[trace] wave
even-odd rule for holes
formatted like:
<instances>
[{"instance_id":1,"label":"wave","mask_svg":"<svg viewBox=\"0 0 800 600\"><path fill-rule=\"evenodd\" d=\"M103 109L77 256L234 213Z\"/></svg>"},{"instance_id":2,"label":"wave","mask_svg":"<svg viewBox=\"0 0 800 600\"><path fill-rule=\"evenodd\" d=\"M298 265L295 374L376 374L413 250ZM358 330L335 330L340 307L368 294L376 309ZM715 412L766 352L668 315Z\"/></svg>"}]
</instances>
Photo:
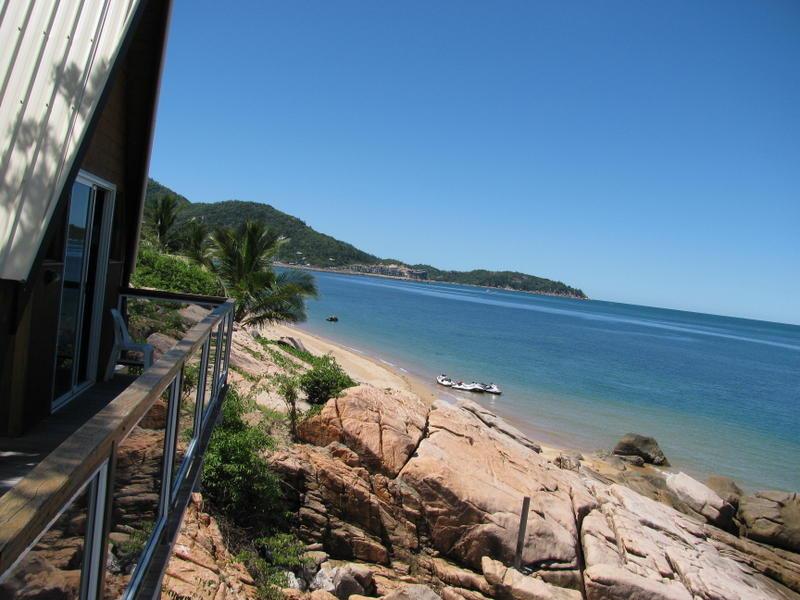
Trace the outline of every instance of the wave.
<instances>
[{"instance_id":1,"label":"wave","mask_svg":"<svg viewBox=\"0 0 800 600\"><path fill-rule=\"evenodd\" d=\"M546 306L538 303L538 298L526 298L527 302L490 298L465 290L454 290L434 289L428 284L415 284L411 283L372 281L365 278L353 277L354 281L362 285L387 288L402 292L463 302L553 314L599 322L617 323L703 336L721 338L782 348L800 352L800 345L780 341L754 337L733 333L729 331L706 327L691 326L640 318L625 317L584 310Z\"/></svg>"}]
</instances>

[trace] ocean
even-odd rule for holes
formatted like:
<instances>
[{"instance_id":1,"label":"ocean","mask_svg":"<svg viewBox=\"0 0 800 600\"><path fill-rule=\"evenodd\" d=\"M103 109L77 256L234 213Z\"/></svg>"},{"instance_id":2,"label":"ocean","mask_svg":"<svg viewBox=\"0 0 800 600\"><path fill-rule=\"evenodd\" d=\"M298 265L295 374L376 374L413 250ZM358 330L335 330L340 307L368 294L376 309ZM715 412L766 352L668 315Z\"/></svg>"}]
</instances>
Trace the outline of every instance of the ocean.
<instances>
[{"instance_id":1,"label":"ocean","mask_svg":"<svg viewBox=\"0 0 800 600\"><path fill-rule=\"evenodd\" d=\"M498 397L457 392L507 417L539 441L582 450L609 449L626 431L655 436L674 468L701 478L713 473L730 476L747 489L800 490L800 327L796 326L600 301L585 301L447 284L428 284L373 277L314 272L321 297L308 303L309 320L301 327L430 381L442 372L457 380L495 382L505 391ZM330 313L339 316L338 324L324 321ZM441 395L452 398L454 393L439 387Z\"/></svg>"}]
</instances>

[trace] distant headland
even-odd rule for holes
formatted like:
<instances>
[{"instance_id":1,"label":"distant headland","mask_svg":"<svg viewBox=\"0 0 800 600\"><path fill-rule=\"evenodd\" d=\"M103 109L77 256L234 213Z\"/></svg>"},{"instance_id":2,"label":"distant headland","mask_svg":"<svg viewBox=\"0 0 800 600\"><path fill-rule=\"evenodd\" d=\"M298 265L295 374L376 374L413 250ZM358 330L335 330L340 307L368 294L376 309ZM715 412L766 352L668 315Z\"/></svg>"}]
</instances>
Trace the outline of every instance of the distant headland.
<instances>
[{"instance_id":1,"label":"distant headland","mask_svg":"<svg viewBox=\"0 0 800 600\"><path fill-rule=\"evenodd\" d=\"M246 201L230 200L211 203L194 203L151 178L148 182L146 203L151 204L164 195L175 195L181 208L177 220L178 227L192 221L201 221L211 228L219 226L236 226L247 219L262 221L288 239L277 257L278 263L284 266L306 268L352 274L370 275L411 280L460 284L582 299L589 299L582 290L554 280L514 271L495 271L480 269L465 271L442 270L427 264L408 264L396 259L383 259L315 230L303 221L266 204Z\"/></svg>"}]
</instances>

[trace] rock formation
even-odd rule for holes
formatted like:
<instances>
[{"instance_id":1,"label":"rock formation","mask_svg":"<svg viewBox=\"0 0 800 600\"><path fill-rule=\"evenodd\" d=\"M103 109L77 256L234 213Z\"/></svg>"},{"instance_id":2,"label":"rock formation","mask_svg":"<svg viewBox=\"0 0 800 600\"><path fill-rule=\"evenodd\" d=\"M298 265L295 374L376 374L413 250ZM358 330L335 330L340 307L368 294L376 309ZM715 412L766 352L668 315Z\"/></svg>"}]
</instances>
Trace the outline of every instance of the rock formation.
<instances>
[{"instance_id":1,"label":"rock formation","mask_svg":"<svg viewBox=\"0 0 800 600\"><path fill-rule=\"evenodd\" d=\"M732 505L724 500L710 488L682 472L675 474L666 475L666 486L673 493L693 511L702 516L707 522L729 531L736 531L733 520L736 510Z\"/></svg>"},{"instance_id":2,"label":"rock formation","mask_svg":"<svg viewBox=\"0 0 800 600\"><path fill-rule=\"evenodd\" d=\"M167 598L186 598L215 600L234 599L256 599L256 591L252 579L242 564L235 561L226 548L222 535L215 519L202 510L202 497L198 494L193 494L192 499L186 510L178 538L164 576L162 587L162 595Z\"/></svg>"},{"instance_id":3,"label":"rock formation","mask_svg":"<svg viewBox=\"0 0 800 600\"><path fill-rule=\"evenodd\" d=\"M751 496L745 496L740 499L739 511L738 516L742 524L744 535L754 540L765 543L794 552L800 552L800 496L796 493L773 491L763 491Z\"/></svg>"},{"instance_id":4,"label":"rock formation","mask_svg":"<svg viewBox=\"0 0 800 600\"><path fill-rule=\"evenodd\" d=\"M684 476L673 478L671 488L694 512L687 515L581 467L574 471L576 461L559 459L562 469L539 452L538 446L496 416L473 403L430 402L411 394L359 386L328 402L319 414L307 420L299 430L303 442L272 456L273 467L283 475L296 504L302 538L321 544L335 558L362 561L376 573L377 593L386 597L390 590L377 573L388 571L427 585L445 600L479 600L483 598L580 598L697 599L800 598L800 557L789 552L777 551L734 536L703 521L718 522L729 503L707 487ZM513 563L522 497L532 498L519 571L507 567ZM780 511L791 505L787 499L775 499ZM660 460L652 446L648 451L649 461Z\"/></svg>"},{"instance_id":5,"label":"rock formation","mask_svg":"<svg viewBox=\"0 0 800 600\"><path fill-rule=\"evenodd\" d=\"M645 463L668 466L669 464L663 452L654 438L632 433L629 433L622 437L613 450L614 455L640 457Z\"/></svg>"}]
</instances>

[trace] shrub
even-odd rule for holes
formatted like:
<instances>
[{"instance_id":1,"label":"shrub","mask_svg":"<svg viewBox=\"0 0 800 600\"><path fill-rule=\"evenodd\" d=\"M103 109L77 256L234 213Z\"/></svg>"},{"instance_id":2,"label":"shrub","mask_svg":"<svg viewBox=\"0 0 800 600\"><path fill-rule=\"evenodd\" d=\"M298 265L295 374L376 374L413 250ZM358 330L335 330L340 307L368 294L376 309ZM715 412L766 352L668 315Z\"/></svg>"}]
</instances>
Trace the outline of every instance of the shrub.
<instances>
[{"instance_id":1,"label":"shrub","mask_svg":"<svg viewBox=\"0 0 800 600\"><path fill-rule=\"evenodd\" d=\"M285 597L279 589L287 586L286 571L295 571L307 563L303 556L305 546L296 536L286 533L277 533L270 536L256 538L248 547L240 551L236 556L237 560L243 563L254 580L258 591L258 597L262 600L279 600Z\"/></svg>"},{"instance_id":2,"label":"shrub","mask_svg":"<svg viewBox=\"0 0 800 600\"><path fill-rule=\"evenodd\" d=\"M262 528L268 526L281 514L282 494L278 477L271 471L261 453L273 446L273 441L263 428L257 425L249 425L244 418L245 414L255 410L254 403L230 388L223 404L223 419L212 434L206 454L203 469L203 484L206 495L217 509L236 523L249 528Z\"/></svg>"},{"instance_id":3,"label":"shrub","mask_svg":"<svg viewBox=\"0 0 800 600\"><path fill-rule=\"evenodd\" d=\"M356 384L331 355L321 357L316 357L314 366L300 377L299 382L301 388L305 393L310 404L320 404L325 402L329 399L338 395L343 390Z\"/></svg>"},{"instance_id":4,"label":"shrub","mask_svg":"<svg viewBox=\"0 0 800 600\"><path fill-rule=\"evenodd\" d=\"M283 375L276 378L278 392L283 398L289 410L290 434L294 441L297 437L297 417L298 381L296 377L287 376Z\"/></svg>"},{"instance_id":5,"label":"shrub","mask_svg":"<svg viewBox=\"0 0 800 600\"><path fill-rule=\"evenodd\" d=\"M218 296L223 294L223 290L215 276L205 269L181 257L162 253L152 248L142 247L138 255L137 266L131 278L131 285L137 287L144 287L173 292Z\"/></svg>"}]
</instances>

